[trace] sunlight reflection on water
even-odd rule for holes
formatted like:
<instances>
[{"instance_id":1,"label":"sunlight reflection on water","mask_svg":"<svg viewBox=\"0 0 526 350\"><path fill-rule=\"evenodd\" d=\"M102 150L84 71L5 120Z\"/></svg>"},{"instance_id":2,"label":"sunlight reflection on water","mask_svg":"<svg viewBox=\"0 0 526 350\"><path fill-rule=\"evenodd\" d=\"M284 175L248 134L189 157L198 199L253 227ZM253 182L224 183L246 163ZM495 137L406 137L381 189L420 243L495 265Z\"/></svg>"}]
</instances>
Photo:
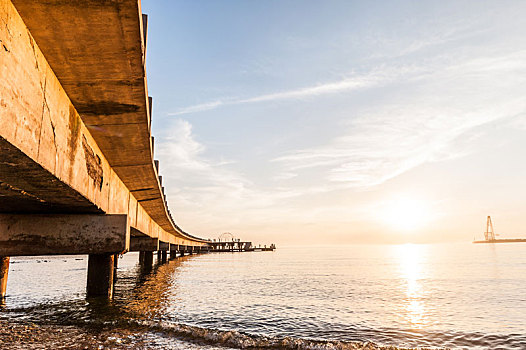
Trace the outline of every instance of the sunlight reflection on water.
<instances>
[{"instance_id":1,"label":"sunlight reflection on water","mask_svg":"<svg viewBox=\"0 0 526 350\"><path fill-rule=\"evenodd\" d=\"M396 346L442 346L474 349L493 348L511 349L526 348L526 298L526 261L525 246L514 245L493 247L460 244L444 245L353 246L281 248L274 252L209 254L178 259L163 265L156 265L151 273L146 273L137 265L137 254L126 254L119 262L114 301L106 305L97 305L84 299L86 257L14 258L10 274L4 318L30 319L37 323L88 324L95 328L110 324L121 327L139 323L152 330L149 339L159 332L173 332L172 326L177 328L176 334L199 334L204 337L241 339L239 334L232 338L229 332L242 332L255 336L352 341L369 341Z\"/></svg>"},{"instance_id":2,"label":"sunlight reflection on water","mask_svg":"<svg viewBox=\"0 0 526 350\"><path fill-rule=\"evenodd\" d=\"M406 303L405 312L401 312L408 320L413 328L422 328L426 325L425 312L425 304L423 287L420 280L423 278L422 268L424 256L426 256L426 246L423 247L411 244L407 244L395 247L399 260L401 278L405 279L406 283Z\"/></svg>"}]
</instances>

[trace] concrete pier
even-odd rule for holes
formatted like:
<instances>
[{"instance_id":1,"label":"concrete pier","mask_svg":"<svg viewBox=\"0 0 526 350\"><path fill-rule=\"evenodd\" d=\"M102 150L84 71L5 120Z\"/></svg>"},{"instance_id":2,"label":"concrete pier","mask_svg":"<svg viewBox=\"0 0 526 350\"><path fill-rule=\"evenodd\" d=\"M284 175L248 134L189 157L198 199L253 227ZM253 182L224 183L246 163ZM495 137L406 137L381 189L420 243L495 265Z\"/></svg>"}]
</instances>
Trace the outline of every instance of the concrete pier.
<instances>
[{"instance_id":1,"label":"concrete pier","mask_svg":"<svg viewBox=\"0 0 526 350\"><path fill-rule=\"evenodd\" d=\"M89 254L87 288L88 296L111 296L115 269L118 264L118 255L131 251L141 251L141 265L151 270L154 251L161 251L159 260L164 261L171 244L191 246L207 245L209 241L184 232L172 219L159 172L159 163L154 158L154 140L151 134L152 99L148 94L145 65L146 47L146 16L142 14L140 1L135 0L74 2L52 1L0 0L0 66L2 70L0 85L0 297L5 297L10 256L63 255Z\"/></svg>"},{"instance_id":2,"label":"concrete pier","mask_svg":"<svg viewBox=\"0 0 526 350\"><path fill-rule=\"evenodd\" d=\"M114 261L114 254L90 254L88 261L87 291L87 297L103 297L112 298L113 294Z\"/></svg>"},{"instance_id":3,"label":"concrete pier","mask_svg":"<svg viewBox=\"0 0 526 350\"><path fill-rule=\"evenodd\" d=\"M5 298L7 285L9 267L10 257L1 256L0 259L0 301Z\"/></svg>"}]
</instances>

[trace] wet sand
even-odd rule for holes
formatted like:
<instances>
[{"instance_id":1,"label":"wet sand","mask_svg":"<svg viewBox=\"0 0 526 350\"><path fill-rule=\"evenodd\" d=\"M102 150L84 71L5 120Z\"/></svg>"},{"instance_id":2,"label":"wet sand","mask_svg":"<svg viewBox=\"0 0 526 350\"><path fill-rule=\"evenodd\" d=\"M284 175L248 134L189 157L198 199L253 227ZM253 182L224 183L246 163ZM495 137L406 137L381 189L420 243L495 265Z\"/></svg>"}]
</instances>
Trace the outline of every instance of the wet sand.
<instances>
[{"instance_id":1,"label":"wet sand","mask_svg":"<svg viewBox=\"0 0 526 350\"><path fill-rule=\"evenodd\" d=\"M208 350L223 349L251 349L340 350L411 350L404 348L400 348L388 346L384 347L369 343L333 342L325 342L288 338L268 340L262 340L239 334L217 334L206 337L198 332L193 332L186 334L179 329L167 330L153 330L147 327L115 328L110 325L99 329L93 329L88 327L38 324L30 322L10 322L0 319L0 343L3 349L9 350L36 349L71 349L75 350L84 349L204 349ZM219 340L223 344L219 346L210 344Z\"/></svg>"}]
</instances>

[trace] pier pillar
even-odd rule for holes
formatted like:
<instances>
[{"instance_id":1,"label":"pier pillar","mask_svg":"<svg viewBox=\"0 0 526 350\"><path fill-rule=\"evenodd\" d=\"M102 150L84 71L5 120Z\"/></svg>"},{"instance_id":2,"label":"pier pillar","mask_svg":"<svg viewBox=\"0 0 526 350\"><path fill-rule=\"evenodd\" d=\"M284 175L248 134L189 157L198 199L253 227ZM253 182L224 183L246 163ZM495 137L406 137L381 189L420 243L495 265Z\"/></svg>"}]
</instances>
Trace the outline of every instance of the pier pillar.
<instances>
[{"instance_id":1,"label":"pier pillar","mask_svg":"<svg viewBox=\"0 0 526 350\"><path fill-rule=\"evenodd\" d=\"M96 296L112 298L113 294L114 261L114 254L90 254L88 260L87 294L88 297L92 297Z\"/></svg>"},{"instance_id":2,"label":"pier pillar","mask_svg":"<svg viewBox=\"0 0 526 350\"><path fill-rule=\"evenodd\" d=\"M171 244L170 247L170 259L175 259L177 257L177 253L178 245L175 245Z\"/></svg>"},{"instance_id":3,"label":"pier pillar","mask_svg":"<svg viewBox=\"0 0 526 350\"><path fill-rule=\"evenodd\" d=\"M161 263L162 257L162 251L158 250L160 251L157 251L157 263Z\"/></svg>"},{"instance_id":4,"label":"pier pillar","mask_svg":"<svg viewBox=\"0 0 526 350\"><path fill-rule=\"evenodd\" d=\"M6 294L7 283L9 267L10 257L1 256L0 259L0 301L5 298Z\"/></svg>"},{"instance_id":5,"label":"pier pillar","mask_svg":"<svg viewBox=\"0 0 526 350\"><path fill-rule=\"evenodd\" d=\"M139 256L139 262L141 266L145 269L151 269L153 264L153 251L140 251Z\"/></svg>"},{"instance_id":6,"label":"pier pillar","mask_svg":"<svg viewBox=\"0 0 526 350\"><path fill-rule=\"evenodd\" d=\"M114 254L114 269L117 269L118 267L118 262L119 254Z\"/></svg>"},{"instance_id":7,"label":"pier pillar","mask_svg":"<svg viewBox=\"0 0 526 350\"><path fill-rule=\"evenodd\" d=\"M161 261L162 263L166 263L167 259L167 251L162 251L161 254Z\"/></svg>"}]
</instances>

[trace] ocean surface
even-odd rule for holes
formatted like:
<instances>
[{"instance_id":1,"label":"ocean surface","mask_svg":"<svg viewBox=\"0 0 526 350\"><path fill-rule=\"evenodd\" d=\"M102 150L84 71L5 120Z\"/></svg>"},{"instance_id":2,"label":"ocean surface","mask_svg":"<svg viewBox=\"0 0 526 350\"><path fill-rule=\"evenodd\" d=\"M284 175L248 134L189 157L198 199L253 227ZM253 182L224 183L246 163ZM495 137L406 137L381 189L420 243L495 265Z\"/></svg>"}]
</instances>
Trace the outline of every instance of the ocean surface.
<instances>
[{"instance_id":1,"label":"ocean surface","mask_svg":"<svg viewBox=\"0 0 526 350\"><path fill-rule=\"evenodd\" d=\"M5 349L107 349L111 348L178 349L228 349L235 348L304 349L375 349L379 346L403 348L526 349L526 244L467 244L294 247L279 247L275 252L214 253L178 258L144 272L138 264L138 253L129 253L119 259L114 299L110 302L85 298L87 256L71 256L12 258L9 274L8 296L4 305L0 307L0 348Z\"/></svg>"}]
</instances>

